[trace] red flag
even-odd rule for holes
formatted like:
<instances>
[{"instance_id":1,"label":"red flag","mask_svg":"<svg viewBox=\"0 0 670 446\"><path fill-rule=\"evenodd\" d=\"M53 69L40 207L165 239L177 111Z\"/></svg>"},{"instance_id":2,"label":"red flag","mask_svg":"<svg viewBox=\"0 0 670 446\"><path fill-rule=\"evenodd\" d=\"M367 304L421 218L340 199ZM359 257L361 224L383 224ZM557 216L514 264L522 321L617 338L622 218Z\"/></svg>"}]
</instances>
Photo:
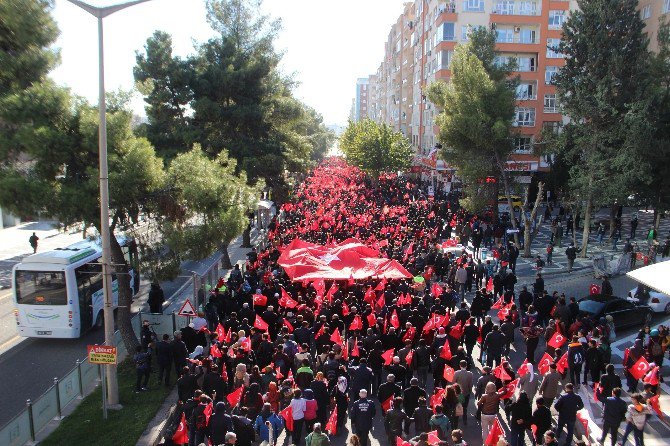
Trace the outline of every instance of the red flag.
<instances>
[{"instance_id":1,"label":"red flag","mask_svg":"<svg viewBox=\"0 0 670 446\"><path fill-rule=\"evenodd\" d=\"M404 334L402 339L403 343L408 340L413 341L414 338L416 334L416 330L415 327L410 327Z\"/></svg>"},{"instance_id":2,"label":"red flag","mask_svg":"<svg viewBox=\"0 0 670 446\"><path fill-rule=\"evenodd\" d=\"M289 332L289 333L293 333L294 329L293 325L285 318L283 318L284 325L288 328Z\"/></svg>"},{"instance_id":3,"label":"red flag","mask_svg":"<svg viewBox=\"0 0 670 446\"><path fill-rule=\"evenodd\" d=\"M172 440L176 445L180 445L187 444L189 440L188 439L188 430L186 418L185 413L182 412L181 419L177 431L173 434Z\"/></svg>"},{"instance_id":4,"label":"red flag","mask_svg":"<svg viewBox=\"0 0 670 446\"><path fill-rule=\"evenodd\" d=\"M385 298L383 292L378 299L375 304L375 308L378 309L380 309L384 307L385 303Z\"/></svg>"},{"instance_id":5,"label":"red flag","mask_svg":"<svg viewBox=\"0 0 670 446\"><path fill-rule=\"evenodd\" d=\"M262 331L267 331L269 327L269 326L260 316L256 315L255 320L253 326L258 329Z\"/></svg>"},{"instance_id":6,"label":"red flag","mask_svg":"<svg viewBox=\"0 0 670 446\"><path fill-rule=\"evenodd\" d=\"M315 335L315 339L317 339L323 335L324 335L325 331L325 324L322 324L321 326Z\"/></svg>"},{"instance_id":7,"label":"red flag","mask_svg":"<svg viewBox=\"0 0 670 446\"><path fill-rule=\"evenodd\" d=\"M524 359L523 363L522 363L517 371L518 376L521 377L527 374L528 373L528 369L527 366L528 362L527 359Z\"/></svg>"},{"instance_id":8,"label":"red flag","mask_svg":"<svg viewBox=\"0 0 670 446\"><path fill-rule=\"evenodd\" d=\"M384 358L384 365L388 366L389 365L391 364L393 356L394 356L394 349L392 348L383 353L382 356L383 360Z\"/></svg>"},{"instance_id":9,"label":"red flag","mask_svg":"<svg viewBox=\"0 0 670 446\"><path fill-rule=\"evenodd\" d=\"M360 357L360 353L359 348L357 342L355 342L350 354L353 357Z\"/></svg>"},{"instance_id":10,"label":"red flag","mask_svg":"<svg viewBox=\"0 0 670 446\"><path fill-rule=\"evenodd\" d=\"M444 291L442 287L436 282L432 282L434 283L431 286L431 295L434 297L438 297L442 295Z\"/></svg>"},{"instance_id":11,"label":"red flag","mask_svg":"<svg viewBox=\"0 0 670 446\"><path fill-rule=\"evenodd\" d=\"M448 382L453 382L454 378L454 374L455 372L453 368L447 365L446 364L443 371L443 375L444 379Z\"/></svg>"},{"instance_id":12,"label":"red flag","mask_svg":"<svg viewBox=\"0 0 670 446\"><path fill-rule=\"evenodd\" d=\"M369 304L372 305L376 296L375 293L374 289L370 286L366 291L364 297L364 301Z\"/></svg>"},{"instance_id":13,"label":"red flag","mask_svg":"<svg viewBox=\"0 0 670 446\"><path fill-rule=\"evenodd\" d=\"M500 399L507 399L512 398L516 390L519 381L519 377L504 386L498 392Z\"/></svg>"},{"instance_id":14,"label":"red flag","mask_svg":"<svg viewBox=\"0 0 670 446\"><path fill-rule=\"evenodd\" d=\"M226 334L225 332L225 328L219 323L216 328L215 332L217 333L217 340L223 342L225 338Z\"/></svg>"},{"instance_id":15,"label":"red flag","mask_svg":"<svg viewBox=\"0 0 670 446\"><path fill-rule=\"evenodd\" d=\"M629 370L629 372L635 379L639 380L643 378L649 370L650 366L647 360L642 355Z\"/></svg>"},{"instance_id":16,"label":"red flag","mask_svg":"<svg viewBox=\"0 0 670 446\"><path fill-rule=\"evenodd\" d=\"M284 419L286 428L289 432L293 431L294 427L294 422L292 414L292 408L289 404L285 409L278 413Z\"/></svg>"},{"instance_id":17,"label":"red flag","mask_svg":"<svg viewBox=\"0 0 670 446\"><path fill-rule=\"evenodd\" d=\"M493 369L493 374L494 376L502 381L508 381L512 379L510 375L508 373L503 366L503 364L499 365Z\"/></svg>"},{"instance_id":18,"label":"red flag","mask_svg":"<svg viewBox=\"0 0 670 446\"><path fill-rule=\"evenodd\" d=\"M486 292L489 293L493 292L494 290L493 280L492 277L489 277L489 278L486 285Z\"/></svg>"},{"instance_id":19,"label":"red flag","mask_svg":"<svg viewBox=\"0 0 670 446\"><path fill-rule=\"evenodd\" d=\"M578 420L579 420L583 427L585 432L585 435L587 439L589 438L588 419L584 416L581 410L576 413L576 415Z\"/></svg>"},{"instance_id":20,"label":"red flag","mask_svg":"<svg viewBox=\"0 0 670 446\"><path fill-rule=\"evenodd\" d=\"M339 331L339 328L335 328L335 329L331 335L330 338L331 342L335 343L336 344L342 344L342 338Z\"/></svg>"},{"instance_id":21,"label":"red flag","mask_svg":"<svg viewBox=\"0 0 670 446\"><path fill-rule=\"evenodd\" d=\"M562 375L566 371L569 365L568 362L567 352L563 354L563 355L556 364L557 365L557 369Z\"/></svg>"},{"instance_id":22,"label":"red flag","mask_svg":"<svg viewBox=\"0 0 670 446\"><path fill-rule=\"evenodd\" d=\"M331 435L336 435L337 431L337 408L335 408L332 412L325 427L325 431L326 431Z\"/></svg>"},{"instance_id":23,"label":"red flag","mask_svg":"<svg viewBox=\"0 0 670 446\"><path fill-rule=\"evenodd\" d=\"M346 302L342 302L342 316L346 317L349 313L350 315L350 310Z\"/></svg>"},{"instance_id":24,"label":"red flag","mask_svg":"<svg viewBox=\"0 0 670 446\"><path fill-rule=\"evenodd\" d=\"M552 357L547 353L545 352L538 364L538 370L541 375L543 375L547 373L548 372L553 361Z\"/></svg>"},{"instance_id":25,"label":"red flag","mask_svg":"<svg viewBox=\"0 0 670 446\"><path fill-rule=\"evenodd\" d=\"M446 389L438 388L436 388L436 393L433 394L430 399L430 405L433 411L436 405L440 405L442 404L442 400L446 391Z\"/></svg>"},{"instance_id":26,"label":"red flag","mask_svg":"<svg viewBox=\"0 0 670 446\"><path fill-rule=\"evenodd\" d=\"M393 395L391 395L385 401L381 402L381 406L384 411L388 411L391 407L392 405Z\"/></svg>"},{"instance_id":27,"label":"red flag","mask_svg":"<svg viewBox=\"0 0 670 446\"><path fill-rule=\"evenodd\" d=\"M655 386L659 384L659 368L658 366L654 366L644 377L643 379L643 383L648 384L654 385Z\"/></svg>"},{"instance_id":28,"label":"red flag","mask_svg":"<svg viewBox=\"0 0 670 446\"><path fill-rule=\"evenodd\" d=\"M598 395L601 391L602 393L602 387L600 383L598 382L596 382L594 388L593 397L595 401L599 401Z\"/></svg>"},{"instance_id":29,"label":"red flag","mask_svg":"<svg viewBox=\"0 0 670 446\"><path fill-rule=\"evenodd\" d=\"M396 437L396 445L394 446L412 446L412 444L410 442L402 440L402 438L400 437Z\"/></svg>"},{"instance_id":30,"label":"red flag","mask_svg":"<svg viewBox=\"0 0 670 446\"><path fill-rule=\"evenodd\" d=\"M367 315L366 320L367 318L368 326L370 327L374 327L376 324L376 317L373 311L371 313Z\"/></svg>"},{"instance_id":31,"label":"red flag","mask_svg":"<svg viewBox=\"0 0 670 446\"><path fill-rule=\"evenodd\" d=\"M449 332L449 335L456 339L460 339L463 335L464 330L463 326L459 323L458 323L452 327Z\"/></svg>"},{"instance_id":32,"label":"red flag","mask_svg":"<svg viewBox=\"0 0 670 446\"><path fill-rule=\"evenodd\" d=\"M265 295L261 294L254 294L253 297L253 305L256 306L266 306L267 304L267 298Z\"/></svg>"},{"instance_id":33,"label":"red flag","mask_svg":"<svg viewBox=\"0 0 670 446\"><path fill-rule=\"evenodd\" d=\"M589 288L589 291L590 295L596 295L601 294L601 288L599 285L595 284L591 284Z\"/></svg>"},{"instance_id":34,"label":"red flag","mask_svg":"<svg viewBox=\"0 0 670 446\"><path fill-rule=\"evenodd\" d=\"M355 283L355 281L353 277L353 273L350 273L350 276L347 282L347 285L350 287L354 285Z\"/></svg>"},{"instance_id":35,"label":"red flag","mask_svg":"<svg viewBox=\"0 0 670 446\"><path fill-rule=\"evenodd\" d=\"M649 398L649 403L654 411L656 412L660 419L664 419L664 414L660 406L659 397L661 395L656 395L654 396Z\"/></svg>"},{"instance_id":36,"label":"red flag","mask_svg":"<svg viewBox=\"0 0 670 446\"><path fill-rule=\"evenodd\" d=\"M281 290L282 294L281 298L279 299L278 304L283 307L290 308L294 308L298 306L298 302L291 297L291 296L286 290L282 288Z\"/></svg>"},{"instance_id":37,"label":"red flag","mask_svg":"<svg viewBox=\"0 0 670 446\"><path fill-rule=\"evenodd\" d=\"M236 407L239 403L241 401L244 390L244 386L240 387L229 394L228 394L226 398L232 408Z\"/></svg>"},{"instance_id":38,"label":"red flag","mask_svg":"<svg viewBox=\"0 0 670 446\"><path fill-rule=\"evenodd\" d=\"M491 428L484 444L487 446L496 446L501 436L504 435L504 432L497 417L496 416L494 424Z\"/></svg>"},{"instance_id":39,"label":"red flag","mask_svg":"<svg viewBox=\"0 0 670 446\"><path fill-rule=\"evenodd\" d=\"M406 363L408 367L411 367L414 355L414 351L412 350L410 350L406 356L405 359Z\"/></svg>"},{"instance_id":40,"label":"red flag","mask_svg":"<svg viewBox=\"0 0 670 446\"><path fill-rule=\"evenodd\" d=\"M214 358L220 358L223 356L221 352L216 343L214 343L210 348L210 355Z\"/></svg>"},{"instance_id":41,"label":"red flag","mask_svg":"<svg viewBox=\"0 0 670 446\"><path fill-rule=\"evenodd\" d=\"M452 356L450 349L449 343L445 341L445 342L440 352L440 357L448 361L451 360Z\"/></svg>"},{"instance_id":42,"label":"red flag","mask_svg":"<svg viewBox=\"0 0 670 446\"><path fill-rule=\"evenodd\" d=\"M548 345L554 348L554 349L558 349L567 341L566 337L557 331L553 334L548 343Z\"/></svg>"},{"instance_id":43,"label":"red flag","mask_svg":"<svg viewBox=\"0 0 670 446\"><path fill-rule=\"evenodd\" d=\"M397 330L398 329L400 325L399 318L397 314L397 312L394 308L392 315L391 313L390 321L391 325Z\"/></svg>"},{"instance_id":44,"label":"red flag","mask_svg":"<svg viewBox=\"0 0 670 446\"><path fill-rule=\"evenodd\" d=\"M345 359L343 360L348 361L349 357L348 347L345 342L345 344L339 344L342 348L342 359Z\"/></svg>"},{"instance_id":45,"label":"red flag","mask_svg":"<svg viewBox=\"0 0 670 446\"><path fill-rule=\"evenodd\" d=\"M231 337L232 335L232 326L231 329L227 331L224 337L223 341L226 343L230 343L232 339Z\"/></svg>"},{"instance_id":46,"label":"red flag","mask_svg":"<svg viewBox=\"0 0 670 446\"><path fill-rule=\"evenodd\" d=\"M385 278L381 280L375 288L375 291L384 291L387 283Z\"/></svg>"},{"instance_id":47,"label":"red flag","mask_svg":"<svg viewBox=\"0 0 670 446\"><path fill-rule=\"evenodd\" d=\"M244 350L248 352L251 351L251 339L247 337L246 339L242 341L240 345Z\"/></svg>"},{"instance_id":48,"label":"red flag","mask_svg":"<svg viewBox=\"0 0 670 446\"><path fill-rule=\"evenodd\" d=\"M323 279L318 279L312 283L317 293L317 296L319 296L323 298L325 291L325 283Z\"/></svg>"},{"instance_id":49,"label":"red flag","mask_svg":"<svg viewBox=\"0 0 670 446\"><path fill-rule=\"evenodd\" d=\"M428 432L428 439L427 441L429 445L439 445L441 440L440 440L437 429L434 431Z\"/></svg>"},{"instance_id":50,"label":"red flag","mask_svg":"<svg viewBox=\"0 0 670 446\"><path fill-rule=\"evenodd\" d=\"M354 330L362 330L363 328L362 321L359 315L355 315L349 327L349 330L353 331Z\"/></svg>"},{"instance_id":51,"label":"red flag","mask_svg":"<svg viewBox=\"0 0 670 446\"><path fill-rule=\"evenodd\" d=\"M339 289L336 283L334 281L333 283L326 294L325 298L330 302L334 299L334 295L336 294Z\"/></svg>"},{"instance_id":52,"label":"red flag","mask_svg":"<svg viewBox=\"0 0 670 446\"><path fill-rule=\"evenodd\" d=\"M500 309L504 307L505 306L504 297L505 296L500 296L498 300L493 304L491 308L494 309Z\"/></svg>"}]
</instances>

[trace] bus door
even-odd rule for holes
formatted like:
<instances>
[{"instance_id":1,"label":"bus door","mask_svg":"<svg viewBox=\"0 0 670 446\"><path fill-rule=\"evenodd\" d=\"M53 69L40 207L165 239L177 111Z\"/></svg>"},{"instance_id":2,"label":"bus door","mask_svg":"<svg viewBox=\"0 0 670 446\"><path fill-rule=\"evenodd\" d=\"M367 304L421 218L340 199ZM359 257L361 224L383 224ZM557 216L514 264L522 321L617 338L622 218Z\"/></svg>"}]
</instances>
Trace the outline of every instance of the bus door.
<instances>
[{"instance_id":1,"label":"bus door","mask_svg":"<svg viewBox=\"0 0 670 446\"><path fill-rule=\"evenodd\" d=\"M103 277L101 264L94 260L75 269L75 275L77 282L78 299L79 303L80 321L81 327L80 334L92 327L94 319L97 315L94 315L93 295L101 289L103 284L102 279Z\"/></svg>"}]
</instances>

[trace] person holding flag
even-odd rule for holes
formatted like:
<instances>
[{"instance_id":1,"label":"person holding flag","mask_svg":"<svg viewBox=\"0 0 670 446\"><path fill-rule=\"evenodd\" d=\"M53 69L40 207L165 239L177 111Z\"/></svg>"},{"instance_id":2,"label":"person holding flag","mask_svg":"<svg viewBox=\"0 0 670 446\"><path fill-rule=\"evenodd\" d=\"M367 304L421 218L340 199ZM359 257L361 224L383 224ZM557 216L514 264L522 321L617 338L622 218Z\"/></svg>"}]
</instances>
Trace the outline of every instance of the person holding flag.
<instances>
[{"instance_id":1,"label":"person holding flag","mask_svg":"<svg viewBox=\"0 0 670 446\"><path fill-rule=\"evenodd\" d=\"M621 442L621 446L625 446L627 439L631 432L632 432L635 439L636 446L644 446L644 428L647 422L648 416L652 412L650 407L644 403L644 398L638 393L631 394L631 402L628 406L626 414L626 419L628 422Z\"/></svg>"},{"instance_id":2,"label":"person holding flag","mask_svg":"<svg viewBox=\"0 0 670 446\"><path fill-rule=\"evenodd\" d=\"M610 433L612 446L616 445L618 434L618 430L621 423L625 420L627 411L627 405L621 398L621 388L617 387L611 390L610 396L605 399L604 403L603 422L602 433L599 442L604 446L606 437Z\"/></svg>"},{"instance_id":3,"label":"person holding flag","mask_svg":"<svg viewBox=\"0 0 670 446\"><path fill-rule=\"evenodd\" d=\"M191 435L189 437L189 446L196 446L209 440L209 430L210 418L213 412L213 407L211 398L205 394L201 394L199 400L199 404L192 412L189 424L191 427Z\"/></svg>"},{"instance_id":4,"label":"person holding flag","mask_svg":"<svg viewBox=\"0 0 670 446\"><path fill-rule=\"evenodd\" d=\"M486 385L485 394L481 396L477 404L478 407L481 411L481 417L482 439L485 443L496 420L499 409L500 398L497 392L496 384L494 382L490 382Z\"/></svg>"}]
</instances>

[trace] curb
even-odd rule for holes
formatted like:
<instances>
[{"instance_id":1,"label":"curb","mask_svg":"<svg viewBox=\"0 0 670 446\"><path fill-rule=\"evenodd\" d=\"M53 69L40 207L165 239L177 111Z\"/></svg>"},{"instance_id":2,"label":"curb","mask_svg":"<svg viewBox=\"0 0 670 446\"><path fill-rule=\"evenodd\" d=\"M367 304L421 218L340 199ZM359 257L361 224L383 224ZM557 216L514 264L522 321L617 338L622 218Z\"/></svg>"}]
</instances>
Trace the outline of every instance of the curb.
<instances>
[{"instance_id":1,"label":"curb","mask_svg":"<svg viewBox=\"0 0 670 446\"><path fill-rule=\"evenodd\" d=\"M170 425L169 421L171 421L175 414L178 400L178 394L176 385L175 384L172 390L158 410L156 414L140 437L135 446L156 446L164 435L166 428Z\"/></svg>"}]
</instances>

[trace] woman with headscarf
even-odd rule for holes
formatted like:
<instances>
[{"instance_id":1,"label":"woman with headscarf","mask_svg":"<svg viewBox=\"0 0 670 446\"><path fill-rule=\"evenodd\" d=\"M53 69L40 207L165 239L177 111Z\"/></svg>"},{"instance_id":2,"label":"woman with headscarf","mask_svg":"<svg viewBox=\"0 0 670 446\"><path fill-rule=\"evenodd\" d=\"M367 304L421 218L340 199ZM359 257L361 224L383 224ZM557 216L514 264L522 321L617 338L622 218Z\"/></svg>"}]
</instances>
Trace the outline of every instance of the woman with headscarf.
<instances>
[{"instance_id":1,"label":"woman with headscarf","mask_svg":"<svg viewBox=\"0 0 670 446\"><path fill-rule=\"evenodd\" d=\"M630 349L626 358L624 362L624 371L626 378L627 382L628 392L632 394L637 390L638 381L628 370L643 356L645 351L643 345L643 339L637 338L634 342L634 346Z\"/></svg>"},{"instance_id":2,"label":"woman with headscarf","mask_svg":"<svg viewBox=\"0 0 670 446\"><path fill-rule=\"evenodd\" d=\"M248 411L247 417L251 420L255 420L257 416L261 410L263 406L263 399L260 393L260 389L258 383L252 383L246 391L245 391L242 403L242 406L247 407Z\"/></svg>"},{"instance_id":3,"label":"woman with headscarf","mask_svg":"<svg viewBox=\"0 0 670 446\"><path fill-rule=\"evenodd\" d=\"M314 397L314 392L310 389L305 389L303 393L304 398L306 402L304 414L304 418L306 427L306 431L311 431L313 426L316 421L317 417L318 404Z\"/></svg>"},{"instance_id":4,"label":"woman with headscarf","mask_svg":"<svg viewBox=\"0 0 670 446\"><path fill-rule=\"evenodd\" d=\"M348 380L343 376L339 376L336 384L331 391L331 396L334 398L337 410L337 427L339 428L344 425L347 412L348 404L349 400L348 395Z\"/></svg>"},{"instance_id":5,"label":"woman with headscarf","mask_svg":"<svg viewBox=\"0 0 670 446\"><path fill-rule=\"evenodd\" d=\"M277 440L283 429L284 425L283 420L279 417L276 414L269 403L265 403L260 413L256 418L254 424L254 428L257 434L257 438L269 446L275 446ZM270 436L272 436L272 441L270 441Z\"/></svg>"},{"instance_id":6,"label":"woman with headscarf","mask_svg":"<svg viewBox=\"0 0 670 446\"><path fill-rule=\"evenodd\" d=\"M279 412L280 398L281 396L279 392L277 384L273 381L268 384L268 388L267 392L263 396L264 403L268 403L271 405L271 409L275 412Z\"/></svg>"},{"instance_id":7,"label":"woman with headscarf","mask_svg":"<svg viewBox=\"0 0 670 446\"><path fill-rule=\"evenodd\" d=\"M527 373L520 377L519 382L519 387L521 391L526 393L528 397L531 402L533 401L539 386L539 379L537 375L534 370L534 366L530 363L526 364Z\"/></svg>"},{"instance_id":8,"label":"woman with headscarf","mask_svg":"<svg viewBox=\"0 0 670 446\"><path fill-rule=\"evenodd\" d=\"M242 386L249 387L250 377L247 371L247 367L245 363L241 363L236 366L232 384L232 391Z\"/></svg>"},{"instance_id":9,"label":"woman with headscarf","mask_svg":"<svg viewBox=\"0 0 670 446\"><path fill-rule=\"evenodd\" d=\"M525 436L526 430L530 428L532 414L531 403L526 393L522 391L520 394L518 400L509 405L510 421L510 434L511 446L523 446L525 443Z\"/></svg>"}]
</instances>

